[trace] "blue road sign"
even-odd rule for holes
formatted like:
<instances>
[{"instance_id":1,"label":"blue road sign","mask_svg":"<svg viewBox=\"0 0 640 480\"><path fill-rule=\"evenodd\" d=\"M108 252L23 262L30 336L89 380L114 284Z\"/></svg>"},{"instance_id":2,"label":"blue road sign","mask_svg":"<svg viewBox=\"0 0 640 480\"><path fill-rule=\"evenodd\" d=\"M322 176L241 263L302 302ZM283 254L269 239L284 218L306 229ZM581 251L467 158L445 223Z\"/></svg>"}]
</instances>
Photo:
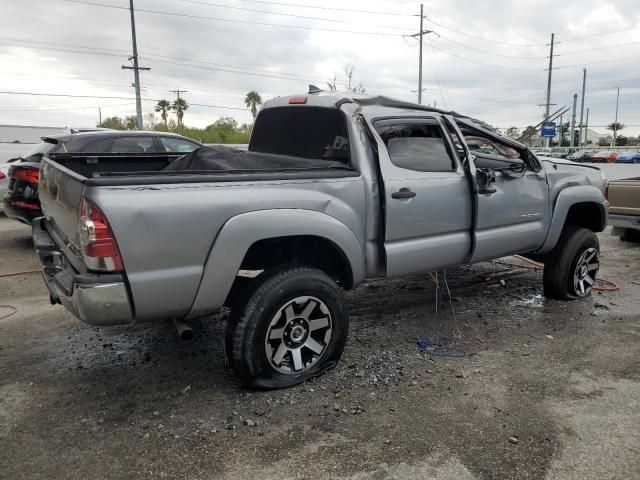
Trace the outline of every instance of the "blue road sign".
<instances>
[{"instance_id":1,"label":"blue road sign","mask_svg":"<svg viewBox=\"0 0 640 480\"><path fill-rule=\"evenodd\" d=\"M556 126L555 122L554 122L546 121L548 122L543 122L541 128L541 137L545 137L553 138L556 134Z\"/></svg>"}]
</instances>

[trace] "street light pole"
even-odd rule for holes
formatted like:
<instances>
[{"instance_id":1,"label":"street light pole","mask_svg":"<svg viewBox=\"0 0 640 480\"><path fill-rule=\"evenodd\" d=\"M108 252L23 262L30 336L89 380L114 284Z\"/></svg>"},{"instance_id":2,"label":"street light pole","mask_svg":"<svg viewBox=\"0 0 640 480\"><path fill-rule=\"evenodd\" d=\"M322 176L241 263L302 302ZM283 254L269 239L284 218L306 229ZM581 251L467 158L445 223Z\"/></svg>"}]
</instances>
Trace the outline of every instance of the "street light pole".
<instances>
[{"instance_id":1,"label":"street light pole","mask_svg":"<svg viewBox=\"0 0 640 480\"><path fill-rule=\"evenodd\" d=\"M613 133L614 131L613 138L612 147L615 147L616 145L617 134L618 120L619 97L620 91L620 87L616 87L617 89L617 95L616 104L615 117L614 126Z\"/></svg>"}]
</instances>

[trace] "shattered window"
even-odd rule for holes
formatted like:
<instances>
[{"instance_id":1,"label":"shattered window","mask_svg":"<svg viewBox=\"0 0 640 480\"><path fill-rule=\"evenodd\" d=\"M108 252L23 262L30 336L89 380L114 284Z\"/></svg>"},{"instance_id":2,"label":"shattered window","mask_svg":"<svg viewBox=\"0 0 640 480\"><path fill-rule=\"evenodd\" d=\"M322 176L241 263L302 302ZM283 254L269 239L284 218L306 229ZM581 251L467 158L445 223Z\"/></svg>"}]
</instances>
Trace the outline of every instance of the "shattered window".
<instances>
[{"instance_id":1,"label":"shattered window","mask_svg":"<svg viewBox=\"0 0 640 480\"><path fill-rule=\"evenodd\" d=\"M471 153L480 153L503 157L510 159L520 159L521 156L519 151L495 139L482 135L477 132L465 129L463 129L462 132L466 143Z\"/></svg>"}]
</instances>

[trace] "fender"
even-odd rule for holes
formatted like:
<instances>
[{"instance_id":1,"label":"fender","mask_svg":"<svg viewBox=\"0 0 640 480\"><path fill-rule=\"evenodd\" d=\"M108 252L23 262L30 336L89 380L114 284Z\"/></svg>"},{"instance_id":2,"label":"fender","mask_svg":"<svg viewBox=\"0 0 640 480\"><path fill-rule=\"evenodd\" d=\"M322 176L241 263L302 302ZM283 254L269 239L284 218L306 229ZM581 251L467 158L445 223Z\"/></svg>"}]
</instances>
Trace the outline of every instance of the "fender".
<instances>
[{"instance_id":1,"label":"fender","mask_svg":"<svg viewBox=\"0 0 640 480\"><path fill-rule=\"evenodd\" d=\"M301 235L321 237L332 242L341 250L351 267L354 286L362 282L365 276L365 258L364 245L346 225L333 217L316 211L299 209L276 209L249 212L232 217L223 225L212 246L194 302L186 318L189 319L212 312L223 306L246 254L250 247L256 242L263 239Z\"/></svg>"},{"instance_id":2,"label":"fender","mask_svg":"<svg viewBox=\"0 0 640 480\"><path fill-rule=\"evenodd\" d=\"M603 215L604 225L606 227L606 216L607 214L605 205L606 201L603 194L600 189L594 186L586 185L579 185L577 186L568 186L559 192L554 205L552 219L549 231L545 240L542 246L536 253L548 253L554 248L559 239L565 224L568 212L573 205L580 203L595 203L599 205Z\"/></svg>"}]
</instances>

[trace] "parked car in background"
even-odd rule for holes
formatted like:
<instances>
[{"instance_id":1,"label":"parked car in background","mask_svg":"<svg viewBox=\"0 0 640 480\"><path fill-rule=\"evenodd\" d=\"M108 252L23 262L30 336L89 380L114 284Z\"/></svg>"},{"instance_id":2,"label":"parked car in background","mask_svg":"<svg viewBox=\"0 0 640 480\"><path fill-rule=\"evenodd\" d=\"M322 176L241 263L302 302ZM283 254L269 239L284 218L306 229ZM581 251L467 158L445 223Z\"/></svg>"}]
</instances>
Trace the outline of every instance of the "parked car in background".
<instances>
[{"instance_id":1,"label":"parked car in background","mask_svg":"<svg viewBox=\"0 0 640 480\"><path fill-rule=\"evenodd\" d=\"M549 148L539 148L541 149L537 149L533 150L533 152L536 156L543 157L551 157L552 155L552 150Z\"/></svg>"},{"instance_id":2,"label":"parked car in background","mask_svg":"<svg viewBox=\"0 0 640 480\"><path fill-rule=\"evenodd\" d=\"M613 226L612 235L620 236L624 240L640 240L640 177L628 179L610 181L608 186L609 212L609 224Z\"/></svg>"},{"instance_id":3,"label":"parked car in background","mask_svg":"<svg viewBox=\"0 0 640 480\"><path fill-rule=\"evenodd\" d=\"M8 171L11 164L6 163L4 164L0 164L0 199L4 198L8 191L9 179ZM4 203L0 202L0 211L4 210L3 209L3 204Z\"/></svg>"},{"instance_id":4,"label":"parked car in background","mask_svg":"<svg viewBox=\"0 0 640 480\"><path fill-rule=\"evenodd\" d=\"M616 163L630 163L634 164L636 163L640 163L640 151L633 152L627 151L619 154L616 159Z\"/></svg>"},{"instance_id":5,"label":"parked car in background","mask_svg":"<svg viewBox=\"0 0 640 480\"><path fill-rule=\"evenodd\" d=\"M7 175L9 179L8 190L3 196L4 211L7 216L28 224L35 218L42 215L38 193L38 187L40 163L43 156L56 153L74 153L101 154L108 153L135 154L188 153L202 146L199 142L174 134L162 132L132 131L100 130L91 132L73 133L44 137L43 141L22 157L10 160Z\"/></svg>"},{"instance_id":6,"label":"parked car in background","mask_svg":"<svg viewBox=\"0 0 640 480\"><path fill-rule=\"evenodd\" d=\"M581 151L577 151L565 157L569 160L575 161L578 162L590 162L592 157L595 152L594 150L585 150Z\"/></svg>"},{"instance_id":7,"label":"parked car in background","mask_svg":"<svg viewBox=\"0 0 640 480\"><path fill-rule=\"evenodd\" d=\"M616 161L617 156L617 152L607 151L599 151L595 153L591 158L591 162L598 163L612 163Z\"/></svg>"}]
</instances>

